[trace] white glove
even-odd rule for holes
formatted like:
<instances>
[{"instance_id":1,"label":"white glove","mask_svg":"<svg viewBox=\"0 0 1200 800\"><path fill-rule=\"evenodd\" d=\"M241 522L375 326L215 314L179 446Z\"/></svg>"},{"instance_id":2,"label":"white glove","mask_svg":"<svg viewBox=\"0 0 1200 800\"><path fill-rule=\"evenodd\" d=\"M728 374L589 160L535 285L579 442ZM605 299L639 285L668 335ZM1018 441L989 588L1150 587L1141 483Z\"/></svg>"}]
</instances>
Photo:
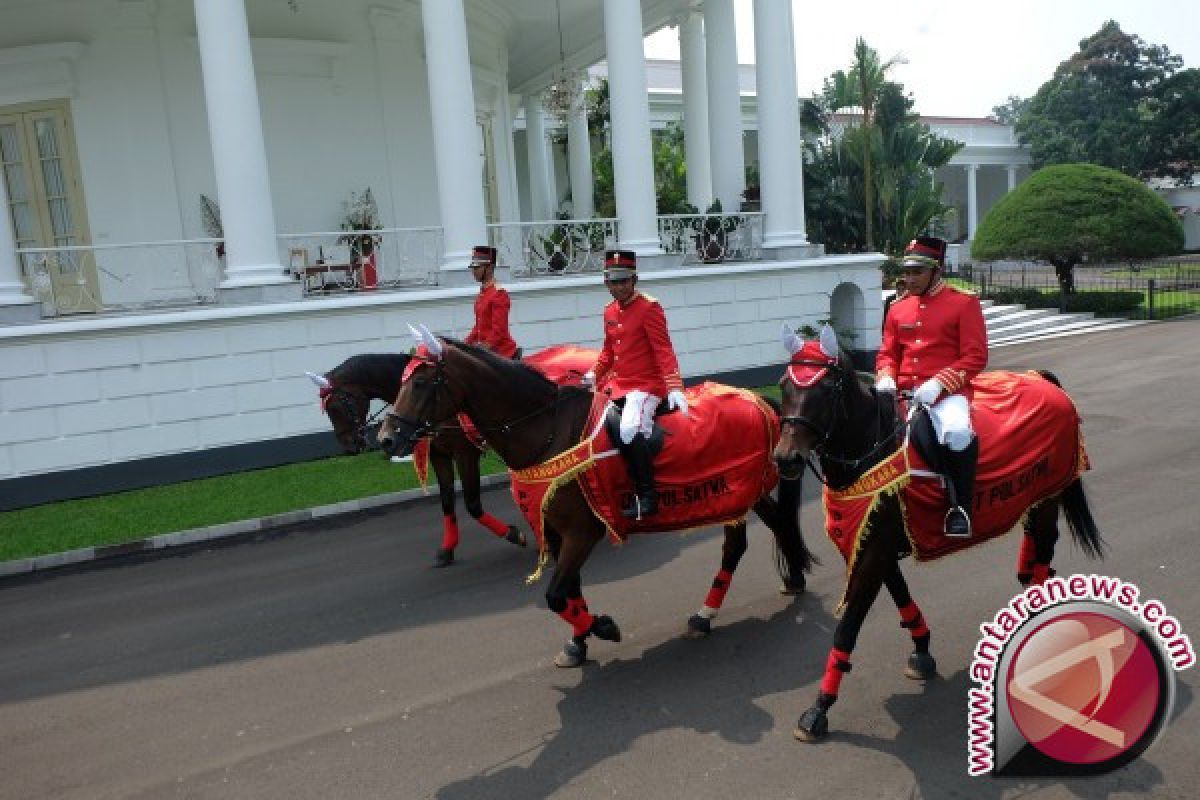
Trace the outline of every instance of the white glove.
<instances>
[{"instance_id":1,"label":"white glove","mask_svg":"<svg viewBox=\"0 0 1200 800\"><path fill-rule=\"evenodd\" d=\"M580 385L584 388L592 389L595 385L595 375L594 371L590 370L580 378Z\"/></svg>"},{"instance_id":2,"label":"white glove","mask_svg":"<svg viewBox=\"0 0 1200 800\"><path fill-rule=\"evenodd\" d=\"M889 375L884 375L876 380L875 385L877 392L882 392L895 393L897 389L894 379Z\"/></svg>"},{"instance_id":3,"label":"white glove","mask_svg":"<svg viewBox=\"0 0 1200 800\"><path fill-rule=\"evenodd\" d=\"M936 378L932 378L920 385L914 393L913 398L914 402L931 406L945 389Z\"/></svg>"},{"instance_id":4,"label":"white glove","mask_svg":"<svg viewBox=\"0 0 1200 800\"><path fill-rule=\"evenodd\" d=\"M679 409L685 417L689 416L689 405L682 391L676 390L671 390L667 396L668 409L671 410Z\"/></svg>"}]
</instances>

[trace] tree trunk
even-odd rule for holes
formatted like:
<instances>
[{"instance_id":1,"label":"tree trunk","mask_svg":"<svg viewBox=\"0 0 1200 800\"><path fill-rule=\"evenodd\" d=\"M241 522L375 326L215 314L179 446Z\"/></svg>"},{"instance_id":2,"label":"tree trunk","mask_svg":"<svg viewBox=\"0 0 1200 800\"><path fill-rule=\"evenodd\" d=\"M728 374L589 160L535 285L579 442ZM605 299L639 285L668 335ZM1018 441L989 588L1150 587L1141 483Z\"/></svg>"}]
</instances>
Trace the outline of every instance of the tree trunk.
<instances>
[{"instance_id":1,"label":"tree trunk","mask_svg":"<svg viewBox=\"0 0 1200 800\"><path fill-rule=\"evenodd\" d=\"M1073 272L1074 266L1078 263L1078 259L1068 258L1051 258L1050 263L1054 266L1061 293L1065 296L1075 292L1074 277Z\"/></svg>"}]
</instances>

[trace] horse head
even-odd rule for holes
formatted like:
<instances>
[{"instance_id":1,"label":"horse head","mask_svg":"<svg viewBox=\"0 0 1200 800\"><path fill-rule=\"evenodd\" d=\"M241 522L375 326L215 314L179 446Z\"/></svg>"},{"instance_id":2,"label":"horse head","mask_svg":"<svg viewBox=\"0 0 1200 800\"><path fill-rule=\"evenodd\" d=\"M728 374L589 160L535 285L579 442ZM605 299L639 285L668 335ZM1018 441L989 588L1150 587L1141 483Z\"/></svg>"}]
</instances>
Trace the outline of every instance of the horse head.
<instances>
[{"instance_id":1,"label":"horse head","mask_svg":"<svg viewBox=\"0 0 1200 800\"><path fill-rule=\"evenodd\" d=\"M397 395L377 435L377 440L384 451L392 455L406 456L411 454L420 439L433 433L439 425L449 420L462 410L449 388L447 373L462 356L422 325L419 329L409 327L418 343L417 352L412 356L406 369Z\"/></svg>"},{"instance_id":2,"label":"horse head","mask_svg":"<svg viewBox=\"0 0 1200 800\"><path fill-rule=\"evenodd\" d=\"M803 469L804 460L810 452L820 453L834 435L844 414L844 397L848 381L855 380L855 373L848 357L841 349L833 329L826 324L817 339L804 341L785 323L783 329L783 343L790 356L789 364L779 382L782 396L781 437L772 455L784 477L796 477Z\"/></svg>"},{"instance_id":3,"label":"horse head","mask_svg":"<svg viewBox=\"0 0 1200 800\"><path fill-rule=\"evenodd\" d=\"M333 426L336 438L344 453L349 454L359 454L367 448L366 429L366 422L370 399L362 393L355 391L353 386L337 384L332 381L329 376L305 372L318 388L321 407Z\"/></svg>"}]
</instances>

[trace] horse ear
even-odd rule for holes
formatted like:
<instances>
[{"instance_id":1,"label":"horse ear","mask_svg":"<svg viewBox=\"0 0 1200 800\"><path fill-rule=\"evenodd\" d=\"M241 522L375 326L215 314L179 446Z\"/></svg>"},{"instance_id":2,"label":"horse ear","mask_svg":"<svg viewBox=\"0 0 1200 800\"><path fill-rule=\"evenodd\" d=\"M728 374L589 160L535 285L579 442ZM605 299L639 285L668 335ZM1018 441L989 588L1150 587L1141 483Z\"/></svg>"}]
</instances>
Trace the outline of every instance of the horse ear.
<instances>
[{"instance_id":1,"label":"horse ear","mask_svg":"<svg viewBox=\"0 0 1200 800\"><path fill-rule=\"evenodd\" d=\"M822 352L827 356L831 358L837 358L839 353L839 345L836 333L830 325L826 323L822 327L819 338L819 342Z\"/></svg>"},{"instance_id":2,"label":"horse ear","mask_svg":"<svg viewBox=\"0 0 1200 800\"><path fill-rule=\"evenodd\" d=\"M408 328L413 338L418 345L423 343L422 336L421 332L415 327L411 323L407 323Z\"/></svg>"},{"instance_id":3,"label":"horse ear","mask_svg":"<svg viewBox=\"0 0 1200 800\"><path fill-rule=\"evenodd\" d=\"M441 342L428 328L423 322L419 326L426 344L430 352L436 359L440 359L444 353L444 349Z\"/></svg>"},{"instance_id":4,"label":"horse ear","mask_svg":"<svg viewBox=\"0 0 1200 800\"><path fill-rule=\"evenodd\" d=\"M325 376L313 373L314 372L305 371L305 375L309 377L316 386L323 389L332 389L333 385Z\"/></svg>"},{"instance_id":5,"label":"horse ear","mask_svg":"<svg viewBox=\"0 0 1200 800\"><path fill-rule=\"evenodd\" d=\"M790 355L793 355L803 348L803 343L789 324L785 322L782 325L781 335L783 345Z\"/></svg>"}]
</instances>

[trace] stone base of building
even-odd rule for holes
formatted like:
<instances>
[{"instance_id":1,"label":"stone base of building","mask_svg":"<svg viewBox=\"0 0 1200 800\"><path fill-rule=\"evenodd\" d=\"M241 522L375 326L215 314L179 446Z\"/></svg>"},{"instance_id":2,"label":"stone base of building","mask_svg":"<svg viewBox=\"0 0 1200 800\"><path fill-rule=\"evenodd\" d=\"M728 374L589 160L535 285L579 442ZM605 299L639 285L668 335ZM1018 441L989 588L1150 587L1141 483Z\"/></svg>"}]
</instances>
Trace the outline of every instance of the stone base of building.
<instances>
[{"instance_id":1,"label":"stone base of building","mask_svg":"<svg viewBox=\"0 0 1200 800\"><path fill-rule=\"evenodd\" d=\"M303 298L303 288L300 281L254 286L218 288L218 300L221 305L254 305L268 303L276 303L298 301Z\"/></svg>"},{"instance_id":2,"label":"stone base of building","mask_svg":"<svg viewBox=\"0 0 1200 800\"><path fill-rule=\"evenodd\" d=\"M39 322L42 318L42 304L37 302L23 303L0 305L0 325L8 325Z\"/></svg>"}]
</instances>

